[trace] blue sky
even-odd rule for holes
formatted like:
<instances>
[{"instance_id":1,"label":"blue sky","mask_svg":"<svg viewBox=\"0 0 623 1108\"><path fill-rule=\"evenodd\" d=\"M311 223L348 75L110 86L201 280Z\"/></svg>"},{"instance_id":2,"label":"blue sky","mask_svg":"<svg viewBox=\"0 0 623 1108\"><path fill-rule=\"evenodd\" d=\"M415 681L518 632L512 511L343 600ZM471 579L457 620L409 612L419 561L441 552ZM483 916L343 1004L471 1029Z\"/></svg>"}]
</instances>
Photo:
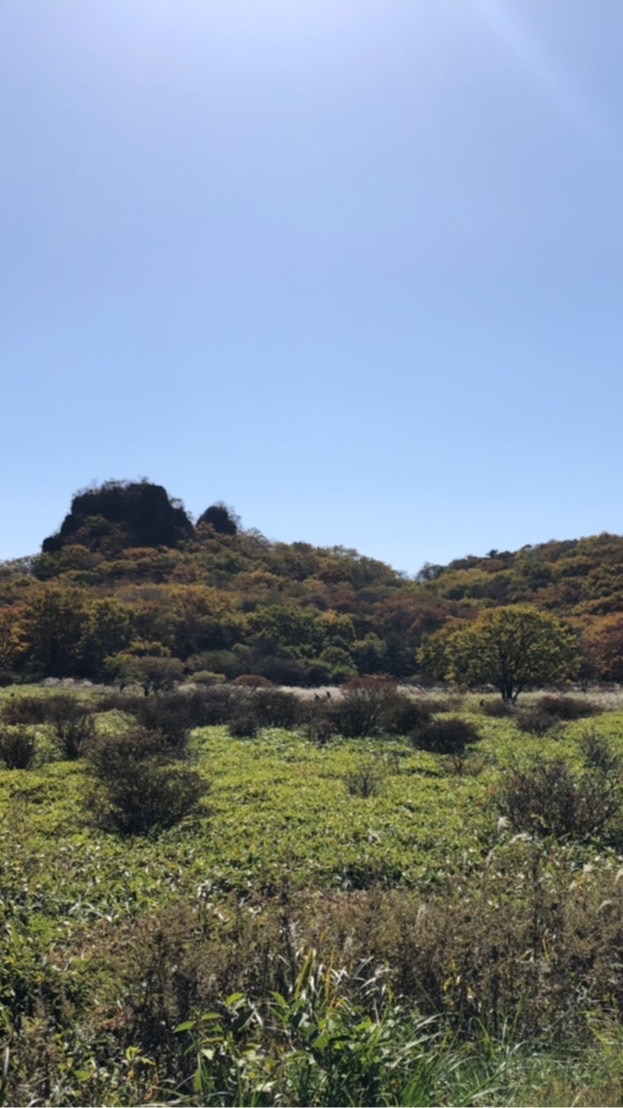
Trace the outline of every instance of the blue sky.
<instances>
[{"instance_id":1,"label":"blue sky","mask_svg":"<svg viewBox=\"0 0 623 1108\"><path fill-rule=\"evenodd\" d=\"M75 489L112 477L150 477L197 514L220 498L270 538L351 546L413 574L425 562L623 528L619 482L623 373L623 4L616 0L258 0L3 0L0 9L0 320L2 504L0 558L30 554L60 523Z\"/></svg>"}]
</instances>

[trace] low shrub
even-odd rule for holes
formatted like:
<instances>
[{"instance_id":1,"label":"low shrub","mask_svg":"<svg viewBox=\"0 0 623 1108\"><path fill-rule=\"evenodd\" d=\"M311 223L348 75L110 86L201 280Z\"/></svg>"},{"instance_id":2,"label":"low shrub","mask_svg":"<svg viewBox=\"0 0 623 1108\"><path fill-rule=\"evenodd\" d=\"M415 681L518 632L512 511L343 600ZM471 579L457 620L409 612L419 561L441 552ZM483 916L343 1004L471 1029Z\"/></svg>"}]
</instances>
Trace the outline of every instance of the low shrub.
<instances>
[{"instance_id":1,"label":"low shrub","mask_svg":"<svg viewBox=\"0 0 623 1108\"><path fill-rule=\"evenodd\" d=\"M230 704L229 724L231 733L236 737L251 737L263 728L276 727L287 729L295 729L305 719L306 711L304 703L295 694L274 688L243 688L234 689Z\"/></svg>"},{"instance_id":2,"label":"low shrub","mask_svg":"<svg viewBox=\"0 0 623 1108\"><path fill-rule=\"evenodd\" d=\"M418 727L411 733L410 739L415 748L435 753L454 755L462 755L468 747L478 741L479 737L477 728L471 723L458 717L433 720Z\"/></svg>"},{"instance_id":3,"label":"low shrub","mask_svg":"<svg viewBox=\"0 0 623 1108\"><path fill-rule=\"evenodd\" d=\"M0 760L7 769L28 769L32 764L35 755L36 741L34 735L21 728L5 728L0 731Z\"/></svg>"},{"instance_id":4,"label":"low shrub","mask_svg":"<svg viewBox=\"0 0 623 1108\"><path fill-rule=\"evenodd\" d=\"M518 764L503 776L495 794L496 807L515 832L545 838L585 840L598 839L615 844L620 838L620 829L616 824L623 798L622 782L617 765L598 768L593 765L581 772L574 771L564 758L547 759L539 758L523 765Z\"/></svg>"},{"instance_id":5,"label":"low shrub","mask_svg":"<svg viewBox=\"0 0 623 1108\"><path fill-rule=\"evenodd\" d=\"M5 722L12 725L25 724L43 724L49 721L48 709L49 697L29 695L21 696L15 696L11 694L2 707L2 717Z\"/></svg>"},{"instance_id":6,"label":"low shrub","mask_svg":"<svg viewBox=\"0 0 623 1108\"><path fill-rule=\"evenodd\" d=\"M52 725L55 744L62 758L66 760L75 760L81 757L84 752L85 743L92 739L95 731L95 721L90 709L81 702L70 696L59 695L48 698L48 714L49 721Z\"/></svg>"},{"instance_id":7,"label":"low shrub","mask_svg":"<svg viewBox=\"0 0 623 1108\"><path fill-rule=\"evenodd\" d=\"M12 697L5 704L2 711L3 719L10 724L48 724L52 727L54 741L63 759L74 760L81 756L85 742L92 737L94 730L94 720L90 706L70 694L59 693L52 695Z\"/></svg>"},{"instance_id":8,"label":"low shrub","mask_svg":"<svg viewBox=\"0 0 623 1108\"><path fill-rule=\"evenodd\" d=\"M157 731L164 735L170 745L181 751L186 748L191 730L202 725L204 717L203 708L203 699L200 693L185 692L165 692L156 697L140 698L135 707L134 714L140 726L146 730Z\"/></svg>"},{"instance_id":9,"label":"low shrub","mask_svg":"<svg viewBox=\"0 0 623 1108\"><path fill-rule=\"evenodd\" d=\"M344 783L350 795L362 798L367 798L378 795L381 791L385 782L385 775L382 765L375 759L362 759L355 768L344 775Z\"/></svg>"},{"instance_id":10,"label":"low shrub","mask_svg":"<svg viewBox=\"0 0 623 1108\"><path fill-rule=\"evenodd\" d=\"M192 683L204 687L209 687L224 683L226 679L225 674L219 673L204 669L192 673L189 678Z\"/></svg>"},{"instance_id":11,"label":"low shrub","mask_svg":"<svg viewBox=\"0 0 623 1108\"><path fill-rule=\"evenodd\" d=\"M123 775L127 768L147 759L157 757L163 762L172 760L171 748L164 735L157 731L137 727L128 731L115 734L98 736L89 749L87 756L90 770L97 779L103 782L114 782Z\"/></svg>"},{"instance_id":12,"label":"low shrub","mask_svg":"<svg viewBox=\"0 0 623 1108\"><path fill-rule=\"evenodd\" d=\"M339 732L344 736L350 738L373 736L383 730L385 720L390 720L392 712L397 711L400 699L395 683L384 678L374 677L361 677L348 682L341 689L341 698L336 701L332 710Z\"/></svg>"},{"instance_id":13,"label":"low shrub","mask_svg":"<svg viewBox=\"0 0 623 1108\"><path fill-rule=\"evenodd\" d=\"M325 712L325 714L321 714L314 712L308 717L305 728L306 737L311 741L324 745L330 741L338 732L337 721Z\"/></svg>"},{"instance_id":14,"label":"low shrub","mask_svg":"<svg viewBox=\"0 0 623 1108\"><path fill-rule=\"evenodd\" d=\"M575 697L547 695L539 698L536 703L537 710L551 716L557 721L570 721L589 717L599 712L599 708L589 701Z\"/></svg>"},{"instance_id":15,"label":"low shrub","mask_svg":"<svg viewBox=\"0 0 623 1108\"><path fill-rule=\"evenodd\" d=\"M257 716L251 703L247 699L238 701L229 719L229 726L230 734L236 738L250 738L255 737L259 729L259 724Z\"/></svg>"},{"instance_id":16,"label":"low shrub","mask_svg":"<svg viewBox=\"0 0 623 1108\"><path fill-rule=\"evenodd\" d=\"M199 727L220 725L229 721L238 695L233 687L220 685L195 690L166 692L152 697L128 697L110 698L110 706L133 714L142 727L163 732L169 739L172 745L185 745L185 738L190 730Z\"/></svg>"},{"instance_id":17,"label":"low shrub","mask_svg":"<svg viewBox=\"0 0 623 1108\"><path fill-rule=\"evenodd\" d=\"M244 674L235 678L232 682L233 686L252 688L270 689L275 687L273 682L269 679L259 674Z\"/></svg>"},{"instance_id":18,"label":"low shrub","mask_svg":"<svg viewBox=\"0 0 623 1108\"><path fill-rule=\"evenodd\" d=\"M202 689L198 694L201 706L200 719L194 726L217 726L228 722L233 711L236 695L235 691L231 686L219 685Z\"/></svg>"},{"instance_id":19,"label":"low shrub","mask_svg":"<svg viewBox=\"0 0 623 1108\"><path fill-rule=\"evenodd\" d=\"M249 702L257 718L259 728L268 727L279 727L287 729L294 729L305 717L305 706L301 699L294 693L278 689L261 689L252 691Z\"/></svg>"},{"instance_id":20,"label":"low shrub","mask_svg":"<svg viewBox=\"0 0 623 1108\"><path fill-rule=\"evenodd\" d=\"M401 735L408 734L417 728L430 722L432 713L426 702L422 700L417 700L402 693L397 692L395 697L388 705L381 718L383 729L389 733Z\"/></svg>"},{"instance_id":21,"label":"low shrub","mask_svg":"<svg viewBox=\"0 0 623 1108\"><path fill-rule=\"evenodd\" d=\"M117 711L125 713L134 713L138 710L138 706L143 703L144 697L130 692L113 690L107 691L97 700L96 709L98 712Z\"/></svg>"},{"instance_id":22,"label":"low shrub","mask_svg":"<svg viewBox=\"0 0 623 1108\"><path fill-rule=\"evenodd\" d=\"M599 711L595 705L582 699L563 696L546 695L541 697L531 704L521 706L516 712L516 718L518 725L522 731L539 736L546 734L563 722L589 717Z\"/></svg>"},{"instance_id":23,"label":"low shrub","mask_svg":"<svg viewBox=\"0 0 623 1108\"><path fill-rule=\"evenodd\" d=\"M124 734L100 738L89 753L90 767L96 783L88 799L88 804L98 823L106 829L129 835L146 833L171 827L196 809L198 803L207 791L207 785L197 771L172 759L170 745L165 736L157 732L137 729Z\"/></svg>"},{"instance_id":24,"label":"low shrub","mask_svg":"<svg viewBox=\"0 0 623 1108\"><path fill-rule=\"evenodd\" d=\"M481 713L488 717L495 718L506 718L513 715L513 705L509 702L497 698L488 700L481 700L480 705Z\"/></svg>"},{"instance_id":25,"label":"low shrub","mask_svg":"<svg viewBox=\"0 0 623 1108\"><path fill-rule=\"evenodd\" d=\"M432 715L444 712L457 712L461 710L465 699L463 695L459 693L450 693L443 696L427 696L418 701Z\"/></svg>"},{"instance_id":26,"label":"low shrub","mask_svg":"<svg viewBox=\"0 0 623 1108\"><path fill-rule=\"evenodd\" d=\"M519 728L522 732L539 737L543 736L560 725L560 720L554 716L547 712L542 711L536 706L523 706L516 710L514 717Z\"/></svg>"},{"instance_id":27,"label":"low shrub","mask_svg":"<svg viewBox=\"0 0 623 1108\"><path fill-rule=\"evenodd\" d=\"M622 759L614 750L609 740L594 730L586 730L578 741L584 764L587 768L599 771L606 775L615 777L622 773Z\"/></svg>"}]
</instances>

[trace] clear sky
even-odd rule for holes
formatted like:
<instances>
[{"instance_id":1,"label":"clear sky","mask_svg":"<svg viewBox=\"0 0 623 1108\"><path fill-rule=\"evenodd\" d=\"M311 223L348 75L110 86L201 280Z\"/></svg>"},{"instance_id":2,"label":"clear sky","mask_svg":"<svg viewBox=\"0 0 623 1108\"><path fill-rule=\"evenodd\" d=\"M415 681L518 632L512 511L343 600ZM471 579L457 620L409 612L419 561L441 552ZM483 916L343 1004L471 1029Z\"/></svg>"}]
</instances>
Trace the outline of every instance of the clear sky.
<instances>
[{"instance_id":1,"label":"clear sky","mask_svg":"<svg viewBox=\"0 0 623 1108\"><path fill-rule=\"evenodd\" d=\"M0 7L0 174L1 558L30 554L60 524L75 489L109 478L149 476L197 513L221 499L270 538L351 546L413 574L424 562L623 528L620 482L623 402L623 1L577 0L2 0Z\"/></svg>"}]
</instances>

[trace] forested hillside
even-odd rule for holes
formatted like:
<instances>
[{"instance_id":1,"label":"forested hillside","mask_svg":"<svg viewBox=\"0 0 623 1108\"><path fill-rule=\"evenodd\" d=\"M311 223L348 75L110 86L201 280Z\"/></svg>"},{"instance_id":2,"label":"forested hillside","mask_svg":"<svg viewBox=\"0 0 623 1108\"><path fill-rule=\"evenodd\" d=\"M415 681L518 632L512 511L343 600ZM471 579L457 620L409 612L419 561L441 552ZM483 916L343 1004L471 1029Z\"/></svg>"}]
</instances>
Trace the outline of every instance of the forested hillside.
<instances>
[{"instance_id":1,"label":"forested hillside","mask_svg":"<svg viewBox=\"0 0 623 1108\"><path fill-rule=\"evenodd\" d=\"M463 558L444 566L426 564L415 578L408 578L383 563L344 547L318 548L304 542L285 544L244 529L232 510L215 503L193 524L180 501L171 499L163 487L144 482L114 482L77 494L58 533L44 540L41 554L0 565L0 668L6 677L82 676L97 680L116 677L136 659L152 659L155 677L198 675L204 682L256 673L284 685L337 683L359 674L385 674L404 679L422 673L418 653L425 637L447 625L457 627L491 607L528 604L552 612L573 628L582 657L583 677L617 681L623 678L623 538L609 534Z\"/></svg>"}]
</instances>

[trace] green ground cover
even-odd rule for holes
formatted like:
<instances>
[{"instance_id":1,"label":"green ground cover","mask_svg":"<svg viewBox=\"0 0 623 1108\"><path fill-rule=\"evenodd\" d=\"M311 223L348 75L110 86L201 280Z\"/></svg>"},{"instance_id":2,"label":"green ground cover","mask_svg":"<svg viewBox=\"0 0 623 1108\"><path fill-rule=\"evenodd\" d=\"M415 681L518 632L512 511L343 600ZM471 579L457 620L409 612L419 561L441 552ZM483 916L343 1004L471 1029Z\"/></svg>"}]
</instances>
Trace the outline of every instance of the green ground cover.
<instances>
[{"instance_id":1,"label":"green ground cover","mask_svg":"<svg viewBox=\"0 0 623 1108\"><path fill-rule=\"evenodd\" d=\"M583 736L589 731L608 737L611 751L623 755L623 711L562 723L542 737L521 732L514 717L488 718L469 697L459 711L478 727L479 742L462 758L426 753L398 735L314 743L302 731L263 730L254 738L234 739L226 726L197 728L191 738L189 758L210 787L196 811L170 829L128 837L101 830L87 801L92 786L87 760L62 761L47 724L27 725L36 738L35 764L28 770L0 770L0 1094L6 1104L152 1103L281 1104L620 1103L623 1076L620 1050L623 1003L623 837L559 838L514 833L495 806L502 776L513 764L562 759L581 774ZM129 725L122 712L108 711L96 715L97 734L117 734ZM96 704L96 690L82 696ZM22 689L1 696L32 694Z\"/></svg>"}]
</instances>

